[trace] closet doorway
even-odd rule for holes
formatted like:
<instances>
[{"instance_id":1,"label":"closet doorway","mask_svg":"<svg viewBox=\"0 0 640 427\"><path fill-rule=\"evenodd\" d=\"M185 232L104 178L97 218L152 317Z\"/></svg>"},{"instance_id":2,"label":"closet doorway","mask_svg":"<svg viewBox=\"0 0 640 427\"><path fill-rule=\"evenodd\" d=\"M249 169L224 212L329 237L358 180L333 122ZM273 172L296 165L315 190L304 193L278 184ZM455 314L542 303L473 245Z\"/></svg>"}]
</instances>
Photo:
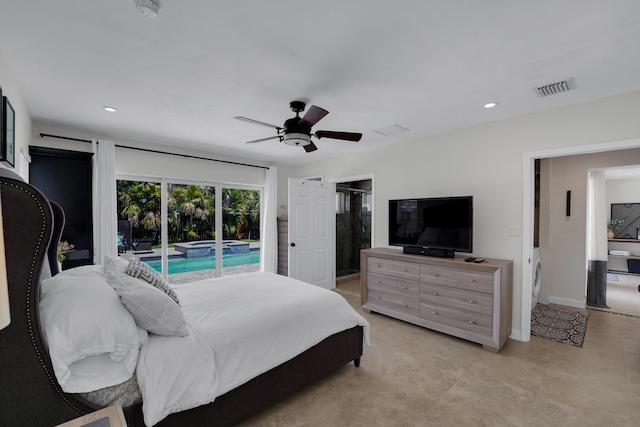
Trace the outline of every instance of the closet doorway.
<instances>
[{"instance_id":1,"label":"closet doorway","mask_svg":"<svg viewBox=\"0 0 640 427\"><path fill-rule=\"evenodd\" d=\"M336 183L336 278L356 278L360 271L360 249L372 248L372 238L373 186L371 178L355 179Z\"/></svg>"}]
</instances>

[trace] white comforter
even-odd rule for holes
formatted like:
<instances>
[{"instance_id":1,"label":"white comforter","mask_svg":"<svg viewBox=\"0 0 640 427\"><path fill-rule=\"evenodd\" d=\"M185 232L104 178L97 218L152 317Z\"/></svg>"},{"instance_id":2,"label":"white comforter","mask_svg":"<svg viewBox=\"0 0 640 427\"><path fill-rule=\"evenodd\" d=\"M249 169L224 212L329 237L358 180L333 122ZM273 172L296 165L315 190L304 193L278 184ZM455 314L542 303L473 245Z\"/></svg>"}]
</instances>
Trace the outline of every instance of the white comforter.
<instances>
[{"instance_id":1,"label":"white comforter","mask_svg":"<svg viewBox=\"0 0 640 427\"><path fill-rule=\"evenodd\" d=\"M365 344L369 345L369 324L339 294L293 279L270 273L253 273L223 278L205 280L175 287L188 324L189 335L185 337L166 337L153 335L140 350L137 371L137 377L143 397L143 412L146 425L152 426L170 414L211 402L218 396L287 361L331 335L358 325L364 327Z\"/></svg>"}]
</instances>

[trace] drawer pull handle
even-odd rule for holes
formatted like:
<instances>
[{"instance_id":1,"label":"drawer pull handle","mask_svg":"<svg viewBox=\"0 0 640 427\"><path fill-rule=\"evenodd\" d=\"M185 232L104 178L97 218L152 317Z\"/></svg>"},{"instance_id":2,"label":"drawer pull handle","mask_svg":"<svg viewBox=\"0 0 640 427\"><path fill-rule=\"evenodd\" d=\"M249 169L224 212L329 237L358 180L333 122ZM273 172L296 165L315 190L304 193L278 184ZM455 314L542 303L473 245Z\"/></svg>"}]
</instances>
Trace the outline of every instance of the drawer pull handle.
<instances>
[{"instance_id":1,"label":"drawer pull handle","mask_svg":"<svg viewBox=\"0 0 640 427\"><path fill-rule=\"evenodd\" d=\"M405 286L401 287L406 290L409 289Z\"/></svg>"},{"instance_id":2,"label":"drawer pull handle","mask_svg":"<svg viewBox=\"0 0 640 427\"><path fill-rule=\"evenodd\" d=\"M438 277L438 274L436 273L432 273L432 277Z\"/></svg>"},{"instance_id":3,"label":"drawer pull handle","mask_svg":"<svg viewBox=\"0 0 640 427\"><path fill-rule=\"evenodd\" d=\"M378 296L376 296L376 299L380 300L381 298Z\"/></svg>"},{"instance_id":4,"label":"drawer pull handle","mask_svg":"<svg viewBox=\"0 0 640 427\"><path fill-rule=\"evenodd\" d=\"M432 314L437 315L438 315L438 312L437 311L433 311Z\"/></svg>"},{"instance_id":5,"label":"drawer pull handle","mask_svg":"<svg viewBox=\"0 0 640 427\"><path fill-rule=\"evenodd\" d=\"M473 304L476 302L473 300L469 300L469 303Z\"/></svg>"},{"instance_id":6,"label":"drawer pull handle","mask_svg":"<svg viewBox=\"0 0 640 427\"><path fill-rule=\"evenodd\" d=\"M469 282L474 283L477 281L474 279L470 279Z\"/></svg>"},{"instance_id":7,"label":"drawer pull handle","mask_svg":"<svg viewBox=\"0 0 640 427\"><path fill-rule=\"evenodd\" d=\"M438 293L436 292L432 292L433 297L434 296L438 296Z\"/></svg>"},{"instance_id":8,"label":"drawer pull handle","mask_svg":"<svg viewBox=\"0 0 640 427\"><path fill-rule=\"evenodd\" d=\"M477 323L471 320L469 320L468 323L470 324L474 324Z\"/></svg>"},{"instance_id":9,"label":"drawer pull handle","mask_svg":"<svg viewBox=\"0 0 640 427\"><path fill-rule=\"evenodd\" d=\"M377 279L376 283L379 284L382 282L378 280Z\"/></svg>"},{"instance_id":10,"label":"drawer pull handle","mask_svg":"<svg viewBox=\"0 0 640 427\"><path fill-rule=\"evenodd\" d=\"M409 271L405 268L405 269L402 270L405 272Z\"/></svg>"},{"instance_id":11,"label":"drawer pull handle","mask_svg":"<svg viewBox=\"0 0 640 427\"><path fill-rule=\"evenodd\" d=\"M403 308L404 307L407 307L407 304L406 303L402 303Z\"/></svg>"}]
</instances>

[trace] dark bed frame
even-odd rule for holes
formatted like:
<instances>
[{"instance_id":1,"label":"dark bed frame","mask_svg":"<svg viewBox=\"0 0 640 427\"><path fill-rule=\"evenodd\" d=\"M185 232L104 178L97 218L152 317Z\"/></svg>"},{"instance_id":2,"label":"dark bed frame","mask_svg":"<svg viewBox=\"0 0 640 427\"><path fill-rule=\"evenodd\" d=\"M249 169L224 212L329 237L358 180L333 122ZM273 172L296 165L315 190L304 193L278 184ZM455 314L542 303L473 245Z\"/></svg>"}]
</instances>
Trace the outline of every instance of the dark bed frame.
<instances>
[{"instance_id":1,"label":"dark bed frame","mask_svg":"<svg viewBox=\"0 0 640 427\"><path fill-rule=\"evenodd\" d=\"M40 280L58 273L57 246L64 224L64 213L59 205L50 201L36 188L23 182L19 175L0 167L0 183L11 316L11 324L0 332L0 425L9 427L18 426L54 426L102 408L76 395L63 392L56 379L41 333L38 308ZM193 409L170 415L156 425L160 427L231 425L279 401L306 386L326 376L352 361L358 367L363 348L363 328L358 326L331 336L298 356L217 398L214 402ZM144 426L141 405L123 408L129 427Z\"/></svg>"}]
</instances>

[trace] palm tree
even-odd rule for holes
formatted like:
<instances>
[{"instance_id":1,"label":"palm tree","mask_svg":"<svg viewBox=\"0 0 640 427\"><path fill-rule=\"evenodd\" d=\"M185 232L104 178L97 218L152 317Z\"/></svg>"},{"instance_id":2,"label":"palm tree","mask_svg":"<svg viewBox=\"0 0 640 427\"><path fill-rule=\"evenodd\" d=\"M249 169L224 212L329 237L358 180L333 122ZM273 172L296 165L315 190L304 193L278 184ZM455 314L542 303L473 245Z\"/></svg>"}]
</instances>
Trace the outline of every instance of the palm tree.
<instances>
[{"instance_id":1,"label":"palm tree","mask_svg":"<svg viewBox=\"0 0 640 427\"><path fill-rule=\"evenodd\" d=\"M193 185L171 185L170 190L171 210L170 208L172 222L175 230L181 234L186 233L186 240L206 237L210 236L214 227L213 221L214 205L214 197L210 188Z\"/></svg>"},{"instance_id":2,"label":"palm tree","mask_svg":"<svg viewBox=\"0 0 640 427\"><path fill-rule=\"evenodd\" d=\"M239 205L239 209L241 213L238 219L240 230L236 232L239 234L238 238L242 238L239 236L245 236L250 239L253 228L255 223L259 223L260 207L260 195L258 191L252 190L243 190L242 197Z\"/></svg>"},{"instance_id":3,"label":"palm tree","mask_svg":"<svg viewBox=\"0 0 640 427\"><path fill-rule=\"evenodd\" d=\"M118 208L120 218L125 219L130 221L133 231L141 228L147 232L157 231L161 224L160 204L161 198L161 187L159 183L140 181L127 181L119 180L117 184ZM138 239L145 236L138 232Z\"/></svg>"},{"instance_id":4,"label":"palm tree","mask_svg":"<svg viewBox=\"0 0 640 427\"><path fill-rule=\"evenodd\" d=\"M238 239L249 237L254 224L259 221L260 201L260 193L256 190L251 190L231 188L225 188L223 191L223 212L225 215L225 223L228 227L225 238L229 238L233 235Z\"/></svg>"}]
</instances>

